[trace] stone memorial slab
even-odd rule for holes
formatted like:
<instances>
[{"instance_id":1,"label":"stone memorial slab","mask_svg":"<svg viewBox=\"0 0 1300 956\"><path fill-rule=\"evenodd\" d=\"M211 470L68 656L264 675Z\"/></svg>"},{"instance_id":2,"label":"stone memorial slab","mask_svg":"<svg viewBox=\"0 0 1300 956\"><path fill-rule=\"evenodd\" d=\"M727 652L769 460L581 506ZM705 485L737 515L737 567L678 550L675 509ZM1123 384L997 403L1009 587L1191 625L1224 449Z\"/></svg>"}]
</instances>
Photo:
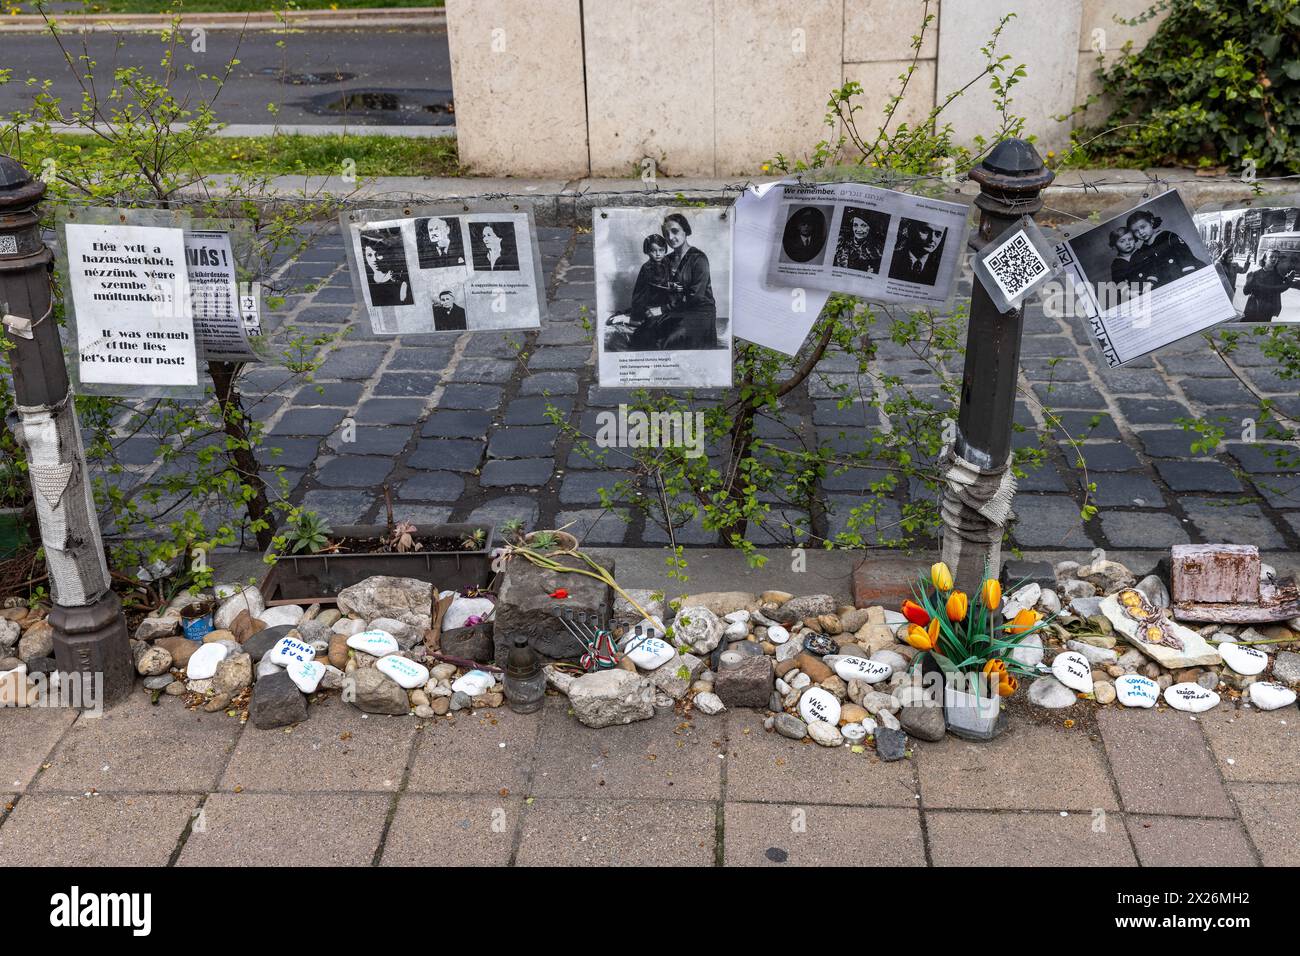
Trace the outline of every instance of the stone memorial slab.
<instances>
[{"instance_id":1,"label":"stone memorial slab","mask_svg":"<svg viewBox=\"0 0 1300 956\"><path fill-rule=\"evenodd\" d=\"M1200 666L1210 666L1222 663L1222 657L1198 633L1177 623L1169 617L1167 611L1153 607L1142 593L1133 588L1127 588L1102 600L1099 608L1118 633L1129 643L1166 668L1176 670Z\"/></svg>"}]
</instances>

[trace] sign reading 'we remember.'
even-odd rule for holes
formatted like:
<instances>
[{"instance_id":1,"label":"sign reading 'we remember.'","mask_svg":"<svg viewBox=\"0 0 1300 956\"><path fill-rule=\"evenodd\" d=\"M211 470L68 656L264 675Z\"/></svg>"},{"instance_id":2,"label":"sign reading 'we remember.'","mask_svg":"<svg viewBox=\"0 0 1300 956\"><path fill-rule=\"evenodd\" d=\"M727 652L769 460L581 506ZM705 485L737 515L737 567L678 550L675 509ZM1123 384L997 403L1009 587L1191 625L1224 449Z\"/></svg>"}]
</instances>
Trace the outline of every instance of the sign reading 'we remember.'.
<instances>
[{"instance_id":1,"label":"sign reading 'we remember.'","mask_svg":"<svg viewBox=\"0 0 1300 956\"><path fill-rule=\"evenodd\" d=\"M191 386L198 384L193 309L189 292L183 231L175 228L67 223L65 227L68 281L76 317L78 370L82 391L103 394L134 393L141 388Z\"/></svg>"}]
</instances>

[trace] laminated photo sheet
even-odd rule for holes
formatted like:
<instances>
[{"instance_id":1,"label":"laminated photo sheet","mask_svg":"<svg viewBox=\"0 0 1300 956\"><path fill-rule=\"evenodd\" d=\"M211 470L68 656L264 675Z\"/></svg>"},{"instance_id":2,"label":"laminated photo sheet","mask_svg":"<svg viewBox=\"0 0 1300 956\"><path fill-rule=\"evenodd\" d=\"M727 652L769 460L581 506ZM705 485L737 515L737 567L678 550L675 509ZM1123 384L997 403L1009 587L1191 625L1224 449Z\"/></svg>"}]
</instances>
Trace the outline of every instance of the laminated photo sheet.
<instances>
[{"instance_id":1,"label":"laminated photo sheet","mask_svg":"<svg viewBox=\"0 0 1300 956\"><path fill-rule=\"evenodd\" d=\"M600 386L607 387L650 388L692 388L729 387L732 383L732 229L734 218L729 207L667 207L601 208L593 209L597 348Z\"/></svg>"},{"instance_id":2,"label":"laminated photo sheet","mask_svg":"<svg viewBox=\"0 0 1300 956\"><path fill-rule=\"evenodd\" d=\"M859 183L779 185L778 237L769 250L766 283L771 287L803 287L854 295L870 300L936 308L946 308L954 296L969 220L969 206Z\"/></svg>"},{"instance_id":3,"label":"laminated photo sheet","mask_svg":"<svg viewBox=\"0 0 1300 956\"><path fill-rule=\"evenodd\" d=\"M204 361L251 362L263 360L255 348L261 337L260 308L250 274L240 261L247 261L251 241L250 230L247 223L218 220L193 220L185 232L185 240L190 290L200 359Z\"/></svg>"},{"instance_id":4,"label":"laminated photo sheet","mask_svg":"<svg viewBox=\"0 0 1300 956\"><path fill-rule=\"evenodd\" d=\"M1199 208L1192 218L1238 314L1238 322L1249 325L1300 323L1300 195L1262 197L1242 202L1206 205Z\"/></svg>"},{"instance_id":5,"label":"laminated photo sheet","mask_svg":"<svg viewBox=\"0 0 1300 956\"><path fill-rule=\"evenodd\" d=\"M1056 246L1057 256L1089 321L1091 333L1108 367L1118 367L1180 340L1236 317L1236 312L1189 211L1176 190L1145 201L1126 212L1066 240Z\"/></svg>"},{"instance_id":6,"label":"laminated photo sheet","mask_svg":"<svg viewBox=\"0 0 1300 956\"><path fill-rule=\"evenodd\" d=\"M342 214L340 221L358 302L368 314L374 334L384 335L539 329L546 308L540 256L531 213L498 204L457 205L393 210L360 210Z\"/></svg>"},{"instance_id":7,"label":"laminated photo sheet","mask_svg":"<svg viewBox=\"0 0 1300 956\"><path fill-rule=\"evenodd\" d=\"M830 295L826 290L767 286L765 274L770 250L782 238L777 226L777 216L782 208L778 182L748 187L733 205L735 222L732 269L733 307L736 337L755 343L790 356L797 354Z\"/></svg>"},{"instance_id":8,"label":"laminated photo sheet","mask_svg":"<svg viewBox=\"0 0 1300 956\"><path fill-rule=\"evenodd\" d=\"M72 331L74 360L69 370L75 393L132 398L199 399L203 397L184 236L189 214L169 211L69 207L56 210L60 270L65 282L68 325Z\"/></svg>"}]
</instances>

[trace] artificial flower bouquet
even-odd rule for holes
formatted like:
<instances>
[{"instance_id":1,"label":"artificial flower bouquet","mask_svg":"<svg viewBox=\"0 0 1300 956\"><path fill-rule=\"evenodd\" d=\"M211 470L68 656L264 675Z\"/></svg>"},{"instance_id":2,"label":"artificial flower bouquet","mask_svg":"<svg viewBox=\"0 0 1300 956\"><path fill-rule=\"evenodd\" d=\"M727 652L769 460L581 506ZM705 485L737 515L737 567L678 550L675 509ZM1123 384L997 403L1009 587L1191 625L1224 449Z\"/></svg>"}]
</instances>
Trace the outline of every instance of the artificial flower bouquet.
<instances>
[{"instance_id":1,"label":"artificial flower bouquet","mask_svg":"<svg viewBox=\"0 0 1300 956\"><path fill-rule=\"evenodd\" d=\"M984 680L972 682L978 687L986 686L1000 697L1010 697L1018 688L1017 675L1026 676L1034 673L1033 669L1013 660L1012 653L1026 637L1043 629L1051 621L1032 609L1021 609L1011 621L1004 621L999 613L1002 603L1002 587L996 579L987 577L974 597L954 588L952 572L944 562L931 565L928 576L922 574L913 590L914 600L905 601L901 609L908 622L905 637L907 643L923 653L917 656L914 667L923 667L928 654L949 680L958 675L980 675Z\"/></svg>"}]
</instances>

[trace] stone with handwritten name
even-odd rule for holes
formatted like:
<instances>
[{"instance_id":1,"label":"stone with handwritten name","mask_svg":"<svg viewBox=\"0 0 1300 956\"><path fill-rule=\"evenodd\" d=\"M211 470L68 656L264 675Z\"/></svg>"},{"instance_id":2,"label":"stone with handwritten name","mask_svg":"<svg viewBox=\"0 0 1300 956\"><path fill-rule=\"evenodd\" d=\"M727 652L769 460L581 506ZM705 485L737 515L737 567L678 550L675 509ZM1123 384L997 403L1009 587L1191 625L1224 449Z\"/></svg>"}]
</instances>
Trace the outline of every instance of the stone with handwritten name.
<instances>
[{"instance_id":1,"label":"stone with handwritten name","mask_svg":"<svg viewBox=\"0 0 1300 956\"><path fill-rule=\"evenodd\" d=\"M826 690L819 687L810 687L799 699L799 711L802 718L810 724L814 721L824 721L833 726L838 724L841 710L841 705L835 695Z\"/></svg>"},{"instance_id":2,"label":"stone with handwritten name","mask_svg":"<svg viewBox=\"0 0 1300 956\"><path fill-rule=\"evenodd\" d=\"M312 647L299 640L286 636L279 641L266 655L264 659L270 662L287 668L291 664L295 662L305 662L314 660L316 652Z\"/></svg>"},{"instance_id":3,"label":"stone with handwritten name","mask_svg":"<svg viewBox=\"0 0 1300 956\"><path fill-rule=\"evenodd\" d=\"M1262 673L1266 668L1269 662L1268 655L1257 649L1238 644L1232 641L1223 641L1218 646L1219 653L1228 667L1237 673L1246 676L1252 676Z\"/></svg>"},{"instance_id":4,"label":"stone with handwritten name","mask_svg":"<svg viewBox=\"0 0 1300 956\"><path fill-rule=\"evenodd\" d=\"M654 670L672 659L676 653L675 648L661 637L651 636L640 638L634 636L623 643L627 656L639 667L644 670Z\"/></svg>"},{"instance_id":5,"label":"stone with handwritten name","mask_svg":"<svg viewBox=\"0 0 1300 956\"><path fill-rule=\"evenodd\" d=\"M1129 707L1152 708L1159 699L1160 689L1156 681L1144 676L1136 674L1125 674L1115 679L1114 684L1117 699L1124 706Z\"/></svg>"},{"instance_id":6,"label":"stone with handwritten name","mask_svg":"<svg viewBox=\"0 0 1300 956\"><path fill-rule=\"evenodd\" d=\"M381 630L367 630L351 636L347 640L347 646L353 649L372 656L378 658L397 653L400 649L398 642L391 634Z\"/></svg>"},{"instance_id":7,"label":"stone with handwritten name","mask_svg":"<svg viewBox=\"0 0 1300 956\"><path fill-rule=\"evenodd\" d=\"M1278 682L1258 681L1249 685L1248 691L1251 703L1256 707L1262 710L1274 710L1293 705L1297 699L1297 692Z\"/></svg>"},{"instance_id":8,"label":"stone with handwritten name","mask_svg":"<svg viewBox=\"0 0 1300 956\"><path fill-rule=\"evenodd\" d=\"M408 690L423 686L429 680L429 671L423 665L409 659L395 655L390 655L382 658L376 663L375 667L402 687Z\"/></svg>"},{"instance_id":9,"label":"stone with handwritten name","mask_svg":"<svg viewBox=\"0 0 1300 956\"><path fill-rule=\"evenodd\" d=\"M852 656L838 658L834 665L835 673L845 681L860 680L870 684L874 684L887 679L893 674L894 670L890 663L878 661Z\"/></svg>"},{"instance_id":10,"label":"stone with handwritten name","mask_svg":"<svg viewBox=\"0 0 1300 956\"><path fill-rule=\"evenodd\" d=\"M326 666L316 661L300 661L294 660L285 669L293 683L304 693L308 694L315 693L326 673Z\"/></svg>"},{"instance_id":11,"label":"stone with handwritten name","mask_svg":"<svg viewBox=\"0 0 1300 956\"><path fill-rule=\"evenodd\" d=\"M1220 698L1216 692L1201 687L1197 684L1189 682L1185 682L1172 685L1165 690L1164 697L1167 704L1177 710L1193 713L1199 713L1207 711L1218 705Z\"/></svg>"},{"instance_id":12,"label":"stone with handwritten name","mask_svg":"<svg viewBox=\"0 0 1300 956\"><path fill-rule=\"evenodd\" d=\"M1093 681L1090 662L1080 653L1073 650L1056 655L1051 666L1053 676L1065 686L1082 693L1089 694L1093 689Z\"/></svg>"}]
</instances>

